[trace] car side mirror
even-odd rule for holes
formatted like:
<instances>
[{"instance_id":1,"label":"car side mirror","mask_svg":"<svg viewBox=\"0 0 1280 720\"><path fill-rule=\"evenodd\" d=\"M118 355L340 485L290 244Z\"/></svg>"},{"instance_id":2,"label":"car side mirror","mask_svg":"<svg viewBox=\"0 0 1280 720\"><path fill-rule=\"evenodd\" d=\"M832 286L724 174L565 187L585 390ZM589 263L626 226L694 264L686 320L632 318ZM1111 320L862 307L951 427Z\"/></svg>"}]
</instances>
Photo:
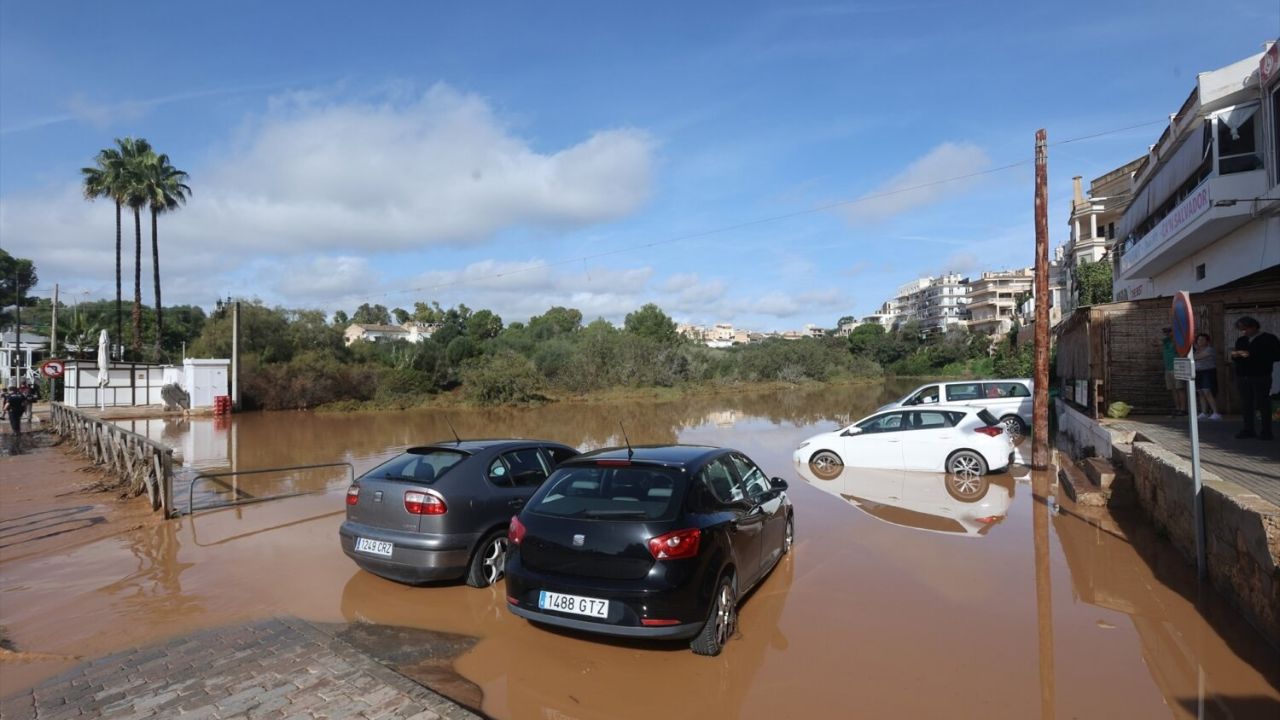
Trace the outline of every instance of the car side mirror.
<instances>
[{"instance_id":1,"label":"car side mirror","mask_svg":"<svg viewBox=\"0 0 1280 720\"><path fill-rule=\"evenodd\" d=\"M774 477L770 479L770 485L772 489L779 491L784 491L788 489L788 483L783 479L779 477Z\"/></svg>"},{"instance_id":2,"label":"car side mirror","mask_svg":"<svg viewBox=\"0 0 1280 720\"><path fill-rule=\"evenodd\" d=\"M854 426L856 427L851 427L842 432L841 435L845 437L857 435L863 432L861 428Z\"/></svg>"}]
</instances>

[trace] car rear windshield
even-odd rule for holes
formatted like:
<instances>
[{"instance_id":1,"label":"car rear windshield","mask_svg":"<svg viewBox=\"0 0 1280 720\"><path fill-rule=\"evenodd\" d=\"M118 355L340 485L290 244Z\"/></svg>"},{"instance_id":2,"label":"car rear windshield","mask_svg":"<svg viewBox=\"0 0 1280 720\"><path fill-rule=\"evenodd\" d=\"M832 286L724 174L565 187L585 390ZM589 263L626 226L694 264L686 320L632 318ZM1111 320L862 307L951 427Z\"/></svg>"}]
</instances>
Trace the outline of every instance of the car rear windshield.
<instances>
[{"instance_id":1,"label":"car rear windshield","mask_svg":"<svg viewBox=\"0 0 1280 720\"><path fill-rule=\"evenodd\" d=\"M446 473L452 467L467 457L467 453L455 450L435 448L413 448L366 473L364 479L386 480L429 484Z\"/></svg>"},{"instance_id":2,"label":"car rear windshield","mask_svg":"<svg viewBox=\"0 0 1280 720\"><path fill-rule=\"evenodd\" d=\"M985 409L980 409L977 414L977 418L988 426L993 426L999 424L998 420L992 413Z\"/></svg>"},{"instance_id":3,"label":"car rear windshield","mask_svg":"<svg viewBox=\"0 0 1280 720\"><path fill-rule=\"evenodd\" d=\"M530 511L543 515L592 519L623 519L646 520L667 519L673 516L680 498L683 483L679 474L669 469L634 465L617 467L607 466L575 466L562 468L553 473L530 506Z\"/></svg>"}]
</instances>

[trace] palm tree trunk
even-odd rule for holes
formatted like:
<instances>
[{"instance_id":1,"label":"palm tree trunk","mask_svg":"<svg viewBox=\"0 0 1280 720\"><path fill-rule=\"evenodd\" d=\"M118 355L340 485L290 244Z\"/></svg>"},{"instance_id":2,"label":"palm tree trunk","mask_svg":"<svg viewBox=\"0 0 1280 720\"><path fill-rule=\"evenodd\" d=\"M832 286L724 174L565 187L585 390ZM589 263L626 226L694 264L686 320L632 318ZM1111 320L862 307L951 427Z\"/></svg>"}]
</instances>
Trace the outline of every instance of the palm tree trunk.
<instances>
[{"instance_id":1,"label":"palm tree trunk","mask_svg":"<svg viewBox=\"0 0 1280 720\"><path fill-rule=\"evenodd\" d=\"M116 214L116 243L115 247L116 263L115 271L116 289L115 322L116 327L115 342L122 343L123 339L122 288L122 209L120 200L116 200L115 204Z\"/></svg>"},{"instance_id":2,"label":"palm tree trunk","mask_svg":"<svg viewBox=\"0 0 1280 720\"><path fill-rule=\"evenodd\" d=\"M153 205L151 209L153 268L153 275L155 299L156 329L156 336L154 344L154 355L157 362L161 361L160 354L163 327L162 316L160 270L159 264L158 243L157 211Z\"/></svg>"},{"instance_id":3,"label":"palm tree trunk","mask_svg":"<svg viewBox=\"0 0 1280 720\"><path fill-rule=\"evenodd\" d=\"M133 208L135 223L135 277L134 300L132 311L132 327L131 346L135 359L141 354L141 309L142 305L141 288L141 244L140 207Z\"/></svg>"}]
</instances>

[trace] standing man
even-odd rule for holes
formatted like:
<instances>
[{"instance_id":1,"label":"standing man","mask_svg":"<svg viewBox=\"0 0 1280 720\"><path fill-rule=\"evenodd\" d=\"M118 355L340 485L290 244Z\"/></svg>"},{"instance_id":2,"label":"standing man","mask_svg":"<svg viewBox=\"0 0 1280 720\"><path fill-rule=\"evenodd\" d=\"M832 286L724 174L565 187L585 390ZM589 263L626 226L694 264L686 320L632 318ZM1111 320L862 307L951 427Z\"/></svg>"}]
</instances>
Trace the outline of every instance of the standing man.
<instances>
[{"instance_id":1,"label":"standing man","mask_svg":"<svg viewBox=\"0 0 1280 720\"><path fill-rule=\"evenodd\" d=\"M1260 325L1256 319L1246 316L1236 320L1235 326L1240 334L1230 355L1235 365L1237 388L1242 400L1243 430L1235 436L1241 438L1259 437L1264 440L1272 440L1272 407L1269 394L1272 380L1272 365L1280 359L1280 340L1273 334L1261 331ZM1261 413L1260 432L1255 435L1255 413Z\"/></svg>"},{"instance_id":2,"label":"standing man","mask_svg":"<svg viewBox=\"0 0 1280 720\"><path fill-rule=\"evenodd\" d=\"M1167 390L1171 391L1175 408L1175 415L1183 415L1187 414L1186 405L1186 391L1185 382L1174 378L1174 363L1176 356L1176 349L1172 337L1172 327L1163 327L1162 332L1162 337L1160 341L1163 362L1165 386Z\"/></svg>"},{"instance_id":3,"label":"standing man","mask_svg":"<svg viewBox=\"0 0 1280 720\"><path fill-rule=\"evenodd\" d=\"M17 390L12 384L4 395L0 411L7 415L15 437L21 437L21 422L26 409L26 397Z\"/></svg>"}]
</instances>

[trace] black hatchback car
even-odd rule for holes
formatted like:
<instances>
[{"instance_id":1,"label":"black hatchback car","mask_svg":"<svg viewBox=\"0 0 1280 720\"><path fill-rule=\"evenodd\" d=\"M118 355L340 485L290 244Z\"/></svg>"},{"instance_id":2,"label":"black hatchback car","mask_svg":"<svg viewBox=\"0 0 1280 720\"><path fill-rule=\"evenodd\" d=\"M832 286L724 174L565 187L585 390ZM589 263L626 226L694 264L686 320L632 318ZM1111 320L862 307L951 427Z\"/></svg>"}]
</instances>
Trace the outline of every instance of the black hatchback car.
<instances>
[{"instance_id":1,"label":"black hatchback car","mask_svg":"<svg viewBox=\"0 0 1280 720\"><path fill-rule=\"evenodd\" d=\"M473 587L486 587L501 578L508 546L507 532L510 519L547 478L552 469L561 462L578 454L573 448L553 442L532 440L470 440L414 447L359 477L349 488L346 497L346 519L339 531L342 549L364 570L399 582L415 583L462 578Z\"/></svg>"},{"instance_id":2,"label":"black hatchback car","mask_svg":"<svg viewBox=\"0 0 1280 720\"><path fill-rule=\"evenodd\" d=\"M600 450L581 455L562 464L510 523L506 579L508 607L513 613L536 622L607 635L641 638L692 639L691 648L698 654L717 655L735 628L739 599L760 582L790 549L794 538L793 510L783 479L769 479L748 457L732 449L675 445Z\"/></svg>"}]
</instances>

